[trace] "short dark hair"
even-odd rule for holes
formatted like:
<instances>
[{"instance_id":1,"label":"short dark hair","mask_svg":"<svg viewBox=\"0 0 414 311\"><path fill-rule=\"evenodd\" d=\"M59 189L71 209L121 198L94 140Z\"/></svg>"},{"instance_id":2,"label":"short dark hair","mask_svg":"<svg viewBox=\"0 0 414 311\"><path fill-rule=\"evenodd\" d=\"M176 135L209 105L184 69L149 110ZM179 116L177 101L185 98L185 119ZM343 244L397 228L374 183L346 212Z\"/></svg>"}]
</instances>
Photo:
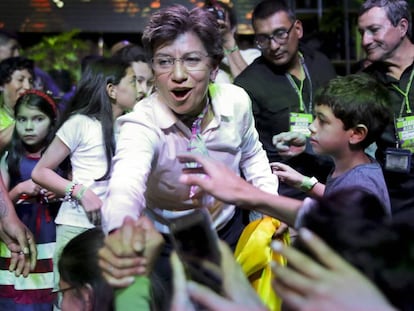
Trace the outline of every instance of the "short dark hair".
<instances>
[{"instance_id":1,"label":"short dark hair","mask_svg":"<svg viewBox=\"0 0 414 311\"><path fill-rule=\"evenodd\" d=\"M129 44L117 51L112 57L114 58L118 58L124 61L129 63L136 62L144 62L149 63L150 59L147 54L143 47L140 46L135 44Z\"/></svg>"},{"instance_id":2,"label":"short dark hair","mask_svg":"<svg viewBox=\"0 0 414 311\"><path fill-rule=\"evenodd\" d=\"M388 18L391 23L395 28L401 19L404 18L408 21L408 27L407 34L410 39L412 35L412 20L411 11L408 2L405 0L366 0L360 8L359 12L359 16L363 15L364 13L373 8L376 7L384 8Z\"/></svg>"},{"instance_id":3,"label":"short dark hair","mask_svg":"<svg viewBox=\"0 0 414 311\"><path fill-rule=\"evenodd\" d=\"M100 248L104 246L104 234L100 228L91 228L75 237L67 243L62 252L58 262L58 266L60 277L71 286L78 289L88 284L94 289L94 310L113 310L113 289L106 281L98 264L98 252Z\"/></svg>"},{"instance_id":4,"label":"short dark hair","mask_svg":"<svg viewBox=\"0 0 414 311\"><path fill-rule=\"evenodd\" d=\"M389 105L390 99L389 91L377 81L366 73L359 73L345 76L339 76L329 81L326 85L321 87L316 91L315 98L315 105L325 105L331 108L335 117L339 119L343 122L345 130L355 127L359 124L363 124L367 127L368 131L366 138L358 144L363 150L379 138L386 127L392 120L392 116Z\"/></svg>"},{"instance_id":5,"label":"short dark hair","mask_svg":"<svg viewBox=\"0 0 414 311\"><path fill-rule=\"evenodd\" d=\"M295 13L284 0L266 0L259 2L255 7L252 14L252 24L254 28L254 23L256 19L265 19L274 14L281 11L287 13L289 17L290 21L294 22L296 20L296 16Z\"/></svg>"},{"instance_id":6,"label":"short dark hair","mask_svg":"<svg viewBox=\"0 0 414 311\"><path fill-rule=\"evenodd\" d=\"M0 85L3 85L10 82L12 78L13 73L18 70L28 70L31 75L32 75L33 79L35 78L34 69L34 64L33 60L23 57L19 56L17 57L11 57L7 58L0 62Z\"/></svg>"},{"instance_id":7,"label":"short dark hair","mask_svg":"<svg viewBox=\"0 0 414 311\"><path fill-rule=\"evenodd\" d=\"M200 38L209 56L214 60L215 64L219 64L223 57L222 37L219 32L219 27L216 19L211 13L204 9L197 7L190 10L181 5L172 5L156 12L152 15L143 32L142 41L144 47L152 57L155 50L159 45L174 41L178 36L187 32L193 32Z\"/></svg>"}]
</instances>

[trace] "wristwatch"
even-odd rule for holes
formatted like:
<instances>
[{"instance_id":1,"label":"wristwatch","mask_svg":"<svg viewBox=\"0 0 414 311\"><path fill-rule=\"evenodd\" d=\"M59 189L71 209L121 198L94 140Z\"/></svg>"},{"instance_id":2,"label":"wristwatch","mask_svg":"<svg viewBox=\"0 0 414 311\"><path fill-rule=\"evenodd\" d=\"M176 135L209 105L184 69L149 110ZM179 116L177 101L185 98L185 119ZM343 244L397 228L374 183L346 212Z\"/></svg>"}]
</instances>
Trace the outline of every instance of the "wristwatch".
<instances>
[{"instance_id":1,"label":"wristwatch","mask_svg":"<svg viewBox=\"0 0 414 311\"><path fill-rule=\"evenodd\" d=\"M305 176L300 186L300 190L307 192L311 190L318 182L317 178L313 177L309 178L310 177Z\"/></svg>"}]
</instances>

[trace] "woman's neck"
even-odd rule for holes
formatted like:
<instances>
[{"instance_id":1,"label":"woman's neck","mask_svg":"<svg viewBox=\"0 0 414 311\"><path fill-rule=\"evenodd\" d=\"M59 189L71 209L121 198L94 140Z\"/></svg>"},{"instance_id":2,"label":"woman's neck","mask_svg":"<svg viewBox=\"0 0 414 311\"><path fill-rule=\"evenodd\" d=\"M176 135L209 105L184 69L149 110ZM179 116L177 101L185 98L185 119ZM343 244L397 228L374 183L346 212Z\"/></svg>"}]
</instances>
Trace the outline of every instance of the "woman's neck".
<instances>
[{"instance_id":1,"label":"woman's neck","mask_svg":"<svg viewBox=\"0 0 414 311\"><path fill-rule=\"evenodd\" d=\"M189 128L191 129L194 123L194 121L198 119L200 115L203 111L205 109L206 105L209 105L209 100L208 97L205 101L204 99L204 104L199 106L197 110L190 114L185 114L181 115L174 113L177 117L181 121ZM204 116L203 117L202 128L205 120L207 115L208 115L208 109L209 111L208 107L207 110Z\"/></svg>"}]
</instances>

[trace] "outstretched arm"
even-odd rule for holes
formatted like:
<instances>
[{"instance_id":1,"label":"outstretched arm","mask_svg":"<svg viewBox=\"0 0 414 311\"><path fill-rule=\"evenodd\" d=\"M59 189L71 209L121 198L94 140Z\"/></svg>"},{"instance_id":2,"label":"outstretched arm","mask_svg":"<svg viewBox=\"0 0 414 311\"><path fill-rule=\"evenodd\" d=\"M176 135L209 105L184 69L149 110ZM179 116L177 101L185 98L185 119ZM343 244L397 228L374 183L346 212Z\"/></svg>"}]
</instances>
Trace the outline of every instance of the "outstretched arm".
<instances>
[{"instance_id":1,"label":"outstretched arm","mask_svg":"<svg viewBox=\"0 0 414 311\"><path fill-rule=\"evenodd\" d=\"M309 179L309 177L303 175L288 165L280 162L271 162L270 165L272 169L273 174L278 175L279 180L291 186L301 190L314 197L320 198L323 196L325 189L325 185L318 181L314 186L312 186L311 190L303 190L302 186L306 178Z\"/></svg>"},{"instance_id":2,"label":"outstretched arm","mask_svg":"<svg viewBox=\"0 0 414 311\"><path fill-rule=\"evenodd\" d=\"M178 156L181 162L197 162L200 168L185 168L182 175L180 177L180 181L188 185L196 185L217 198L225 202L233 204L246 209L255 210L278 219L291 226L294 226L297 214L302 205L302 201L282 196L279 196L262 191L247 182L226 167L224 164L209 158L194 154L187 154ZM207 175L207 178L199 175L201 173Z\"/></svg>"}]
</instances>

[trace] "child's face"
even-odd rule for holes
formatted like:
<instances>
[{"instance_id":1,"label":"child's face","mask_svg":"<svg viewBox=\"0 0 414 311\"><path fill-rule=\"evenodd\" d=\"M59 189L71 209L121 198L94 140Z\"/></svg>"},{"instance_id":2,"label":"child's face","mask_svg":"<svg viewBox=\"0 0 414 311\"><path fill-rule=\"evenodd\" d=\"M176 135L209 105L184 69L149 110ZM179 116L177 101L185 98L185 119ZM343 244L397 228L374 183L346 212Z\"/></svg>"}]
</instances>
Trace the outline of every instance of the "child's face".
<instances>
[{"instance_id":1,"label":"child's face","mask_svg":"<svg viewBox=\"0 0 414 311\"><path fill-rule=\"evenodd\" d=\"M137 100L138 95L137 90L137 81L135 73L131 66L126 70L126 74L121 80L119 84L114 87L117 89L116 96L116 103L123 111L127 111L132 109L135 104Z\"/></svg>"},{"instance_id":2,"label":"child's face","mask_svg":"<svg viewBox=\"0 0 414 311\"><path fill-rule=\"evenodd\" d=\"M26 105L22 105L19 109L18 113L16 117L16 129L19 136L26 145L34 147L38 146L43 148L43 143L45 138L50 130L51 122L50 118L45 114L36 108L29 107Z\"/></svg>"},{"instance_id":3,"label":"child's face","mask_svg":"<svg viewBox=\"0 0 414 311\"><path fill-rule=\"evenodd\" d=\"M153 73L151 68L149 64L144 62L138 61L140 62L133 62L132 65L134 71L137 78L137 88L138 96L137 100L140 100L151 93L153 85L154 79Z\"/></svg>"},{"instance_id":4,"label":"child's face","mask_svg":"<svg viewBox=\"0 0 414 311\"><path fill-rule=\"evenodd\" d=\"M352 130L344 130L344 123L334 115L331 108L325 105L317 105L315 108L315 118L313 122L309 127L311 133L310 142L315 152L319 154L324 154L333 156L341 154L345 150L349 149L349 140Z\"/></svg>"}]
</instances>

